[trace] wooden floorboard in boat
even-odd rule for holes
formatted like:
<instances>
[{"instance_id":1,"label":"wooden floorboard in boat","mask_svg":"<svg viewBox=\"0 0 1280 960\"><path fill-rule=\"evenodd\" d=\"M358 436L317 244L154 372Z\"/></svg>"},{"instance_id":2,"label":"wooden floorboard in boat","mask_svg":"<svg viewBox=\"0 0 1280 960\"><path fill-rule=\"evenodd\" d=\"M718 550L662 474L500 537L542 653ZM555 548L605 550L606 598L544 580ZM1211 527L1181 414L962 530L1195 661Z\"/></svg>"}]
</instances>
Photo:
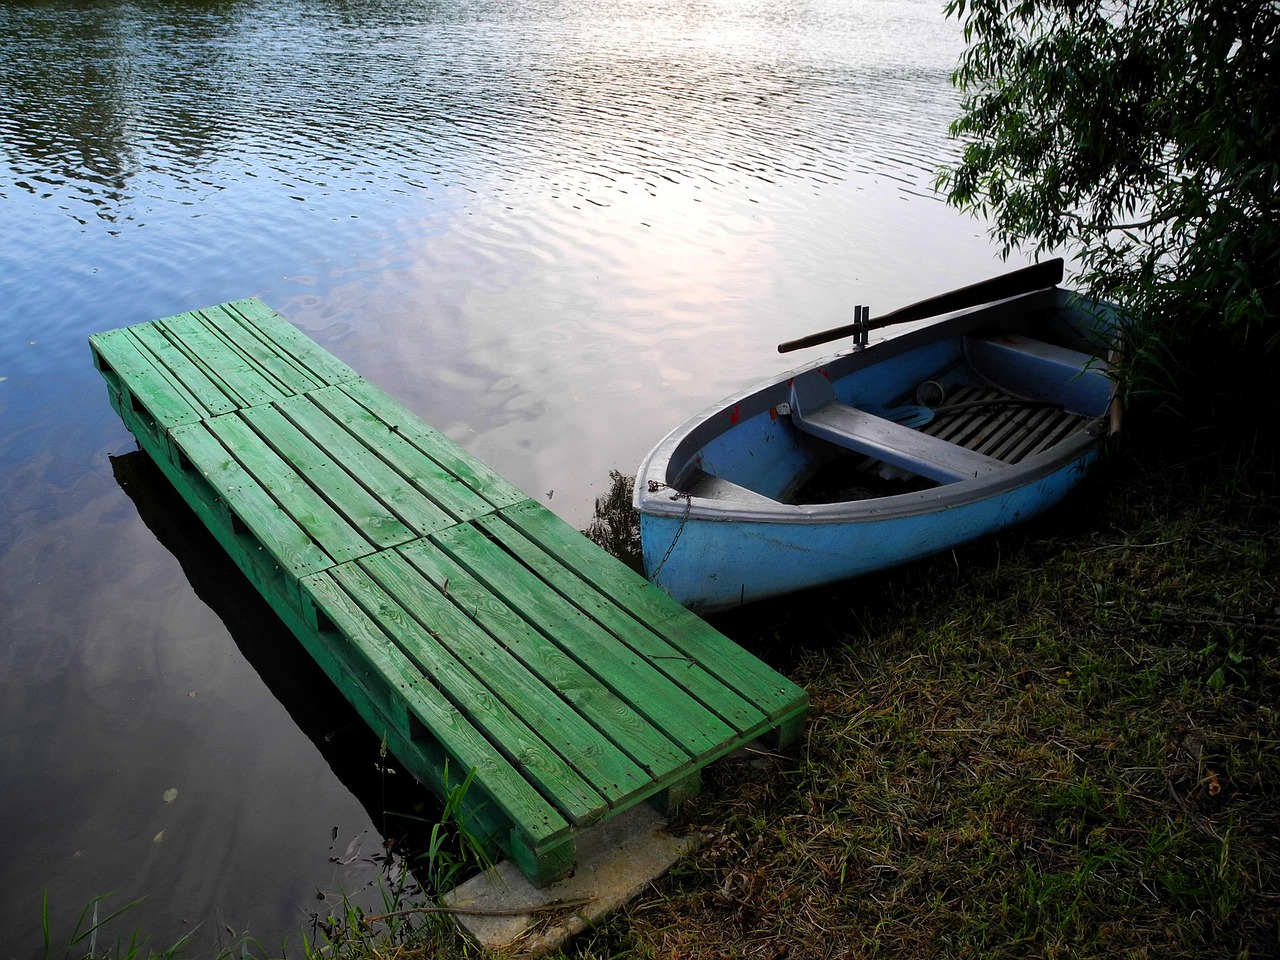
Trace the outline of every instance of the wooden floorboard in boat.
<instances>
[{"instance_id":1,"label":"wooden floorboard in boat","mask_svg":"<svg viewBox=\"0 0 1280 960\"><path fill-rule=\"evenodd\" d=\"M924 432L1010 464L1016 463L1057 443L1088 425L1088 418L1072 414L1059 407L1020 399L995 390L968 385L954 391L930 422L919 428ZM961 412L948 413L948 406L960 408Z\"/></svg>"},{"instance_id":2,"label":"wooden floorboard in boat","mask_svg":"<svg viewBox=\"0 0 1280 960\"><path fill-rule=\"evenodd\" d=\"M697 793L704 766L760 736L785 746L798 737L808 704L804 691L708 626L253 299L94 335L90 345L114 406L139 442L319 664L412 773L443 792L473 773L466 806L472 829L510 856L534 883L545 883L573 869L578 832L646 800L669 806Z\"/></svg>"}]
</instances>

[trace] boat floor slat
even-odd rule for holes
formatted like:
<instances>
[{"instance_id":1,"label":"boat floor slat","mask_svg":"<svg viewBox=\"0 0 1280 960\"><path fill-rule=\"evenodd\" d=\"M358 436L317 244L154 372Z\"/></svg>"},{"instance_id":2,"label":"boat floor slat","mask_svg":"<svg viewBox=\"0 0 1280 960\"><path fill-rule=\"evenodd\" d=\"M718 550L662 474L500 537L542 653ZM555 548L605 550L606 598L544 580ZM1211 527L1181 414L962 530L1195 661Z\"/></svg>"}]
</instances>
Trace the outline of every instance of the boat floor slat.
<instances>
[{"instance_id":1,"label":"boat floor slat","mask_svg":"<svg viewBox=\"0 0 1280 960\"><path fill-rule=\"evenodd\" d=\"M1007 463L1014 464L1059 442L1086 425L1087 419L1056 407L1019 399L992 389L973 386L965 386L954 391L932 421L921 427L921 431ZM962 413L947 415L947 405L966 406L970 404L980 404Z\"/></svg>"}]
</instances>

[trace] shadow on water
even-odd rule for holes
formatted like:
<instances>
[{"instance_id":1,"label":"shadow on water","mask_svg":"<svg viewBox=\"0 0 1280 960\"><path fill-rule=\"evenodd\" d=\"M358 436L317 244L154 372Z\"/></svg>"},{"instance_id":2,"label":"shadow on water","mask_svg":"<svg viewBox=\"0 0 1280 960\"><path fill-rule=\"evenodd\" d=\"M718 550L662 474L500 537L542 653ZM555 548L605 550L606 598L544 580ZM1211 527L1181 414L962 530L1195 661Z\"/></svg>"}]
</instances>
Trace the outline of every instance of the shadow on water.
<instances>
[{"instance_id":1,"label":"shadow on water","mask_svg":"<svg viewBox=\"0 0 1280 960\"><path fill-rule=\"evenodd\" d=\"M145 525L179 562L197 596L223 621L239 651L300 729L311 740L338 779L362 805L382 837L383 851L371 859L386 870L392 868L400 857L411 864L425 849L430 826L441 819L443 804L383 750L381 742L314 661L144 452L137 451L110 458L114 478L136 507ZM345 864L359 854L357 849L335 850L331 861Z\"/></svg>"}]
</instances>

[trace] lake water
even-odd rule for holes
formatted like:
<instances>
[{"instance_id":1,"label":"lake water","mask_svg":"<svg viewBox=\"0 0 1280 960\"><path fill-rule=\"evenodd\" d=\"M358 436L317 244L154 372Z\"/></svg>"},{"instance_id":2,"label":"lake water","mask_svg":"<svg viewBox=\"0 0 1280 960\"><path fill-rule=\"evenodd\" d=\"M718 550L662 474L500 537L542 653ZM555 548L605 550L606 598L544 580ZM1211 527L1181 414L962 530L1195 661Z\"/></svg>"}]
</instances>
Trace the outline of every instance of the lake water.
<instances>
[{"instance_id":1,"label":"lake water","mask_svg":"<svg viewBox=\"0 0 1280 960\"><path fill-rule=\"evenodd\" d=\"M585 526L613 468L628 473L666 431L719 397L784 365L775 343L849 320L855 302L880 312L1001 270L983 228L932 196L934 169L955 152L945 130L959 103L947 80L962 40L935 0L134 0L51 0L0 4L0 854L2 957L41 954L41 900L47 889L57 940L91 897L115 891L112 904L146 897L119 932L139 926L164 943L194 929L200 942L247 932L276 947L343 891L360 894L375 880L387 815L424 802L379 766L378 747L141 457L110 406L85 344L90 333L253 294L577 527Z\"/></svg>"}]
</instances>

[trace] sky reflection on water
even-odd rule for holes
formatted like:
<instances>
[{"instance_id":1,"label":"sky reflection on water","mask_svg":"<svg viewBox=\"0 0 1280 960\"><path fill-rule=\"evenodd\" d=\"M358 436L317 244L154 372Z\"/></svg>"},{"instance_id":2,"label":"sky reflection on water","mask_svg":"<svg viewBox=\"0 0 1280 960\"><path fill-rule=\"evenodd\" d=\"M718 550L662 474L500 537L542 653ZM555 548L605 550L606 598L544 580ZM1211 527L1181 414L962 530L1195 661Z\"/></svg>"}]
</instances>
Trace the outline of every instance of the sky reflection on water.
<instances>
[{"instance_id":1,"label":"sky reflection on water","mask_svg":"<svg viewBox=\"0 0 1280 960\"><path fill-rule=\"evenodd\" d=\"M855 301L879 311L994 273L998 262L981 229L932 197L933 169L953 151L945 130L958 101L946 81L961 40L932 0L690 0L426 2L411 0L233 0L175 3L54 0L0 6L0 548L0 807L5 819L2 919L37 942L42 889L65 921L97 893L148 897L136 920L165 940L205 922L208 936L228 925L276 943L317 908L316 890L359 889L377 874L371 863L333 864L333 835L377 838L382 805L369 737L327 742L322 715L342 712L322 683L284 694L279 680L310 666L264 667L285 636L248 628L235 614L258 600L242 582L214 602L173 541L160 537L154 516L182 517L128 455L132 447L88 358L89 333L255 294L372 380L580 528L614 468L629 472L660 436L713 400L780 367L776 342L846 321ZM324 704L320 721L300 719L308 703Z\"/></svg>"}]
</instances>

